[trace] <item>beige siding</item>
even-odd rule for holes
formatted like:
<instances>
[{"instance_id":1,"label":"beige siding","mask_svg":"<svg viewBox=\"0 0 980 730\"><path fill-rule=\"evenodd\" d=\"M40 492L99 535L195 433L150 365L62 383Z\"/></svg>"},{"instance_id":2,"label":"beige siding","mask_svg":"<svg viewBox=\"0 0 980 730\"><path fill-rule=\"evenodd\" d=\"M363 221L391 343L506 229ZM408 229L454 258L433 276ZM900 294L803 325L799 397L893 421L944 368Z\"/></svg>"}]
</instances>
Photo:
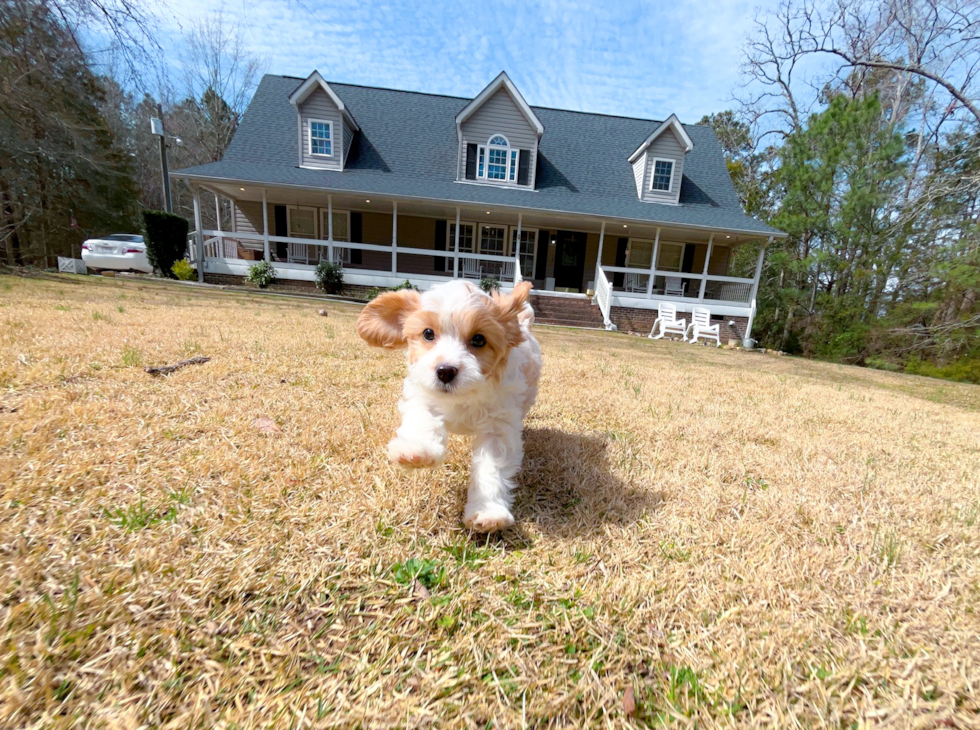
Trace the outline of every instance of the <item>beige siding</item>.
<instances>
[{"instance_id":1,"label":"beige siding","mask_svg":"<svg viewBox=\"0 0 980 730\"><path fill-rule=\"evenodd\" d=\"M343 131L344 125L341 112L322 88L316 88L300 106L299 112L301 123L300 133L301 156L303 166L335 170L343 169L342 157ZM309 131L309 120L327 121L332 122L332 157L310 156Z\"/></svg>"},{"instance_id":2,"label":"beige siding","mask_svg":"<svg viewBox=\"0 0 980 730\"><path fill-rule=\"evenodd\" d=\"M729 271L731 252L731 248L727 246L714 245L712 251L708 272L710 275L721 276L727 276Z\"/></svg>"},{"instance_id":3,"label":"beige siding","mask_svg":"<svg viewBox=\"0 0 980 730\"><path fill-rule=\"evenodd\" d=\"M235 232L243 232L262 233L263 229L262 204L259 202L235 201ZM272 210L270 205L270 229L272 225Z\"/></svg>"},{"instance_id":4,"label":"beige siding","mask_svg":"<svg viewBox=\"0 0 980 730\"><path fill-rule=\"evenodd\" d=\"M480 145L485 144L495 134L503 134L513 148L530 150L529 171L529 186L533 188L535 183L537 148L537 136L534 129L506 90L501 88L462 124L462 145L459 156L458 180L465 179L466 144L472 143Z\"/></svg>"},{"instance_id":5,"label":"beige siding","mask_svg":"<svg viewBox=\"0 0 980 730\"><path fill-rule=\"evenodd\" d=\"M678 201L683 171L685 153L682 144L677 138L672 129L667 129L648 147L644 156L646 160L646 168L644 172L642 199L649 202L675 203ZM671 190L666 192L656 191L651 191L650 188L655 158L674 160L674 167Z\"/></svg>"}]
</instances>

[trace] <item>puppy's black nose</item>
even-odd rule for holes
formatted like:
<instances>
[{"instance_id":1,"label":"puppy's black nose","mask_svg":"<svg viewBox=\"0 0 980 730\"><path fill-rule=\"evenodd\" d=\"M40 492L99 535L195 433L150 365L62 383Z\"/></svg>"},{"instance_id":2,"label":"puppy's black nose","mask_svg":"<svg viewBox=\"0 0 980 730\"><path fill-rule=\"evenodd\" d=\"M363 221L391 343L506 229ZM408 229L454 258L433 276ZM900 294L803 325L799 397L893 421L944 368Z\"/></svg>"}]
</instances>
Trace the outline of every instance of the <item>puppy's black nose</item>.
<instances>
[{"instance_id":1,"label":"puppy's black nose","mask_svg":"<svg viewBox=\"0 0 980 730\"><path fill-rule=\"evenodd\" d=\"M436 374L438 378L442 383L447 384L451 383L458 373L458 369L454 366L442 364L436 367Z\"/></svg>"}]
</instances>

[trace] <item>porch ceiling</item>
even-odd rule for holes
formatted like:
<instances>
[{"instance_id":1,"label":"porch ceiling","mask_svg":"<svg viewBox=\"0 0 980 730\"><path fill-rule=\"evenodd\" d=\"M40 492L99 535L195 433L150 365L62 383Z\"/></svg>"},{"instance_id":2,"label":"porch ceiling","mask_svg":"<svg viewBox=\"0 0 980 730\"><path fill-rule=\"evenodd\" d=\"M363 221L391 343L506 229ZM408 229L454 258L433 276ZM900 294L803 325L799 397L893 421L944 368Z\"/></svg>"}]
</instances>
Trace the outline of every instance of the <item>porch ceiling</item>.
<instances>
[{"instance_id":1,"label":"porch ceiling","mask_svg":"<svg viewBox=\"0 0 980 730\"><path fill-rule=\"evenodd\" d=\"M577 216L545 213L533 210L523 213L522 224L525 228L578 231L599 234L603 220ZM321 207L327 207L327 192L289 188L266 188L266 199L269 204ZM393 199L380 196L352 195L348 193L331 193L335 209L391 214ZM460 220L471 222L517 225L519 214L511 208L469 205L460 207ZM455 220L457 207L453 204L440 205L436 203L399 201L398 208L399 216L415 216ZM657 226L606 219L606 238L630 237L653 240L657 234ZM262 202L262 188L257 186L243 186L230 183L207 183L205 189L236 201ZM697 243L707 243L712 231L660 226L660 239ZM736 246L766 238L758 234L730 234L714 232L714 245Z\"/></svg>"}]
</instances>

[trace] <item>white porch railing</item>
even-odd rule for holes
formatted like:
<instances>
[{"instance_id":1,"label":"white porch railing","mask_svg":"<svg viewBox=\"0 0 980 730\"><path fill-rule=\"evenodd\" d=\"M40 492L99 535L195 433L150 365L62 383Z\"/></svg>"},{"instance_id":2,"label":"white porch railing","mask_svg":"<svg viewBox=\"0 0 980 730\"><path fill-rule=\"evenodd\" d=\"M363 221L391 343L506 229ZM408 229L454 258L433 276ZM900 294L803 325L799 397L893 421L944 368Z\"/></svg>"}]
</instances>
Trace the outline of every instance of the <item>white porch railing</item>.
<instances>
[{"instance_id":1,"label":"white porch railing","mask_svg":"<svg viewBox=\"0 0 980 730\"><path fill-rule=\"evenodd\" d=\"M610 317L612 294L612 288L601 266L597 268L595 296L594 299L599 308L603 318L603 322L606 330L614 331L618 328L612 322Z\"/></svg>"},{"instance_id":2,"label":"white porch railing","mask_svg":"<svg viewBox=\"0 0 980 730\"><path fill-rule=\"evenodd\" d=\"M603 272L623 274L622 291L616 290L615 296L626 299L633 298L661 301L704 302L749 307L754 279L686 272L666 271L614 266L601 266Z\"/></svg>"},{"instance_id":3,"label":"white porch railing","mask_svg":"<svg viewBox=\"0 0 980 730\"><path fill-rule=\"evenodd\" d=\"M520 271L519 257L428 249L399 246L394 248L390 245L277 236L268 235L269 244L287 243L287 263L299 263L303 265L315 265L318 261L327 259L329 248L333 247L336 261L338 252L342 252L344 259L349 263L351 250L390 254L394 251L400 256L423 256L433 259L456 260L474 260L488 265L481 269L481 276L491 276L502 281L513 278L515 284L524 279ZM206 237L205 252L207 258L225 260L261 260L266 237L259 233L203 230ZM405 270L399 271L396 259L384 269L374 268L366 265L360 270L367 276L373 272L385 276L397 275L420 276L417 272ZM441 279L451 278L453 268L447 264L445 273L436 272L433 265L431 273L422 276ZM189 238L190 253L194 254L195 237L193 233ZM245 251L251 252L255 259L247 259L240 255Z\"/></svg>"}]
</instances>

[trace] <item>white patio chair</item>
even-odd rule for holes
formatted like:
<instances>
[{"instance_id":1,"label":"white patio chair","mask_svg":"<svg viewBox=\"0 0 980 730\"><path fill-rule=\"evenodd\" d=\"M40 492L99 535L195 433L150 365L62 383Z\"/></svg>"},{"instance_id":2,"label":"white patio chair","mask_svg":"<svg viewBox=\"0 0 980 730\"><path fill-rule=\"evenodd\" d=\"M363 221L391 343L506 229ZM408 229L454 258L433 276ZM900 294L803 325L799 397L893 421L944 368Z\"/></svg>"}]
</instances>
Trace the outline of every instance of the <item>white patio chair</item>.
<instances>
[{"instance_id":1,"label":"white patio chair","mask_svg":"<svg viewBox=\"0 0 980 730\"><path fill-rule=\"evenodd\" d=\"M461 277L464 279L472 279L481 280L483 277L483 271L481 262L475 259L465 258L461 262Z\"/></svg>"},{"instance_id":2,"label":"white patio chair","mask_svg":"<svg viewBox=\"0 0 980 730\"><path fill-rule=\"evenodd\" d=\"M332 263L340 267L350 263L350 249L344 247L334 246L333 251L333 259Z\"/></svg>"},{"instance_id":3,"label":"white patio chair","mask_svg":"<svg viewBox=\"0 0 980 730\"><path fill-rule=\"evenodd\" d=\"M665 295L668 296L682 297L685 295L685 291L682 277L665 277Z\"/></svg>"},{"instance_id":4,"label":"white patio chair","mask_svg":"<svg viewBox=\"0 0 980 730\"><path fill-rule=\"evenodd\" d=\"M308 244L289 243L287 250L287 259L288 263L294 263L309 264L310 255L309 246Z\"/></svg>"},{"instance_id":5,"label":"white patio chair","mask_svg":"<svg viewBox=\"0 0 980 730\"><path fill-rule=\"evenodd\" d=\"M624 279L624 291L634 293L646 293L647 289L647 275L634 273L626 273Z\"/></svg>"},{"instance_id":6,"label":"white patio chair","mask_svg":"<svg viewBox=\"0 0 980 730\"><path fill-rule=\"evenodd\" d=\"M720 336L720 323L711 324L711 314L709 309L702 307L695 307L692 311L692 323L690 327L691 332L690 343L693 344L701 337L708 339L714 339L718 347L721 347Z\"/></svg>"},{"instance_id":7,"label":"white patio chair","mask_svg":"<svg viewBox=\"0 0 980 730\"><path fill-rule=\"evenodd\" d=\"M687 328L685 319L677 319L677 308L675 304L669 303L662 303L659 305L658 316L654 322L653 327L648 337L651 339L659 339L668 334L680 334L682 337L682 341L686 341L686 334Z\"/></svg>"}]
</instances>

